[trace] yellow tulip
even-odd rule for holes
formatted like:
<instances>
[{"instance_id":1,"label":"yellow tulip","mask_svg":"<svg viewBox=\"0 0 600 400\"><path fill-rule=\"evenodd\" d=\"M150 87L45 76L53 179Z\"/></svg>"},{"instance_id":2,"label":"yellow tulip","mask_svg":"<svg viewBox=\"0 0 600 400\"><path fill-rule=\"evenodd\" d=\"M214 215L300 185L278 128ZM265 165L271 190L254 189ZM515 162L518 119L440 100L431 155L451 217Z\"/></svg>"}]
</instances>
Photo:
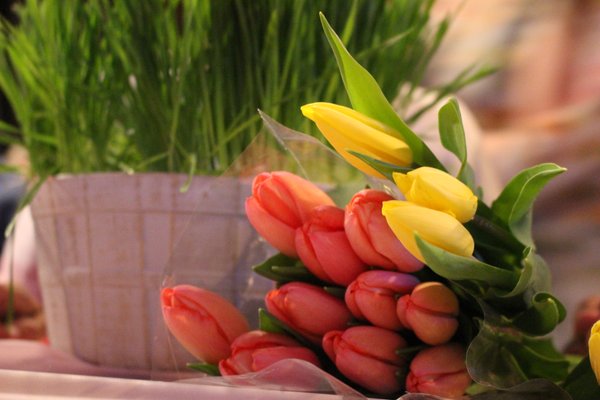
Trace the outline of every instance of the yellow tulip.
<instances>
[{"instance_id":1,"label":"yellow tulip","mask_svg":"<svg viewBox=\"0 0 600 400\"><path fill-rule=\"evenodd\" d=\"M416 242L415 234L428 243L452 253L466 257L471 256L474 250L474 241L467 229L456 219L446 213L417 205L406 201L392 200L383 203L382 212L388 224L396 236L410 253L418 259L425 262Z\"/></svg>"},{"instance_id":2,"label":"yellow tulip","mask_svg":"<svg viewBox=\"0 0 600 400\"><path fill-rule=\"evenodd\" d=\"M600 319L592 326L588 344L589 350L589 355L591 366L596 376L597 381L600 385Z\"/></svg>"},{"instance_id":3,"label":"yellow tulip","mask_svg":"<svg viewBox=\"0 0 600 400\"><path fill-rule=\"evenodd\" d=\"M439 169L428 167L421 167L405 174L399 173L394 173L393 177L396 184L408 201L429 208L447 213L464 223L472 219L477 209L477 198L468 186L449 174Z\"/></svg>"},{"instance_id":4,"label":"yellow tulip","mask_svg":"<svg viewBox=\"0 0 600 400\"><path fill-rule=\"evenodd\" d=\"M330 103L319 102L305 105L301 107L302 114L313 121L336 151L352 165L371 176L384 177L382 175L366 163L347 151L351 150L385 162L400 166L409 166L412 162L412 153L408 145L397 137L401 135L391 128L350 108Z\"/></svg>"}]
</instances>

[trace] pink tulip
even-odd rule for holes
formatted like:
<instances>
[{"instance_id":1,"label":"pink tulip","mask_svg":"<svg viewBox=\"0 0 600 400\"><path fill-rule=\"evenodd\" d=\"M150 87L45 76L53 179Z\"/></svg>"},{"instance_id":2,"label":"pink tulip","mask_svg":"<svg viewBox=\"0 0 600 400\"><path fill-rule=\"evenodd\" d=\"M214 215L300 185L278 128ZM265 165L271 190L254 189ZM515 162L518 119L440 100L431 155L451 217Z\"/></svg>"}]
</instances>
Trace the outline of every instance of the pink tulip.
<instances>
[{"instance_id":1,"label":"pink tulip","mask_svg":"<svg viewBox=\"0 0 600 400\"><path fill-rule=\"evenodd\" d=\"M417 278L408 274L397 272L378 270L372 270L363 273L356 278L348 287L345 293L345 302L352 313L356 318L369 321L373 325L392 330L398 330L404 327L398 318L396 311L396 305L398 296L410 293L419 282Z\"/></svg>"},{"instance_id":2,"label":"pink tulip","mask_svg":"<svg viewBox=\"0 0 600 400\"><path fill-rule=\"evenodd\" d=\"M405 295L398 300L397 307L397 314L403 325L412 330L419 339L430 345L437 345L442 344L450 340L458 328L457 316L459 312L459 305L457 297L449 288L438 282L426 282L415 287L410 295Z\"/></svg>"},{"instance_id":3,"label":"pink tulip","mask_svg":"<svg viewBox=\"0 0 600 400\"><path fill-rule=\"evenodd\" d=\"M277 318L295 330L314 343L321 343L322 336L328 331L345 329L352 318L351 313L346 307L343 301L328 293L323 288L299 282L291 282L267 293L265 300L267 310Z\"/></svg>"},{"instance_id":4,"label":"pink tulip","mask_svg":"<svg viewBox=\"0 0 600 400\"><path fill-rule=\"evenodd\" d=\"M367 264L389 270L397 270L401 272L414 272L423 268L423 263L410 254L394 234L382 213L382 202L392 200L393 197L383 192L370 189L366 189L356 193L346 207L345 224L345 230L351 245L358 256Z\"/></svg>"},{"instance_id":5,"label":"pink tulip","mask_svg":"<svg viewBox=\"0 0 600 400\"><path fill-rule=\"evenodd\" d=\"M215 293L189 285L180 285L172 288L164 288L161 293L162 312L165 323L170 331L186 350L199 359L208 363L216 363L230 354L230 343L240 335L249 330L248 323L242 314L230 303Z\"/></svg>"},{"instance_id":6,"label":"pink tulip","mask_svg":"<svg viewBox=\"0 0 600 400\"><path fill-rule=\"evenodd\" d=\"M252 191L252 195L246 199L245 208L248 219L257 232L270 244L278 250L291 257L297 257L295 246L295 230L306 221L312 208L319 205L333 205L331 198L314 184L296 175L283 171L277 171L270 173L261 173L254 178Z\"/></svg>"},{"instance_id":7,"label":"pink tulip","mask_svg":"<svg viewBox=\"0 0 600 400\"><path fill-rule=\"evenodd\" d=\"M397 354L397 350L406 347L406 342L400 335L392 331L372 326L356 326L343 331L333 331L326 334L323 339L323 348L341 373L355 383L375 393L382 395L390 395L401 390L404 382L400 377L405 367L405 359Z\"/></svg>"},{"instance_id":8,"label":"pink tulip","mask_svg":"<svg viewBox=\"0 0 600 400\"><path fill-rule=\"evenodd\" d=\"M295 243L298 254L302 262L314 275L323 280L345 286L349 284L361 273L368 268L357 256L350 245L344 229L344 211L334 206L320 206L313 209L309 219L301 228L296 231Z\"/></svg>"},{"instance_id":9,"label":"pink tulip","mask_svg":"<svg viewBox=\"0 0 600 400\"><path fill-rule=\"evenodd\" d=\"M231 354L228 358L224 359L219 362L219 369L222 375L235 375L259 371L279 361L286 359L299 359L304 360L320 367L319 359L310 349L303 347L293 339L284 335L255 330L246 333L238 337L231 345Z\"/></svg>"},{"instance_id":10,"label":"pink tulip","mask_svg":"<svg viewBox=\"0 0 600 400\"><path fill-rule=\"evenodd\" d=\"M467 388L471 384L471 379L467 371L465 360L465 350L460 344L454 343L449 343L444 345L430 348L420 351L410 364L410 370L406 380L406 388L408 392L414 392L425 393L447 398L456 399L461 398Z\"/></svg>"}]
</instances>

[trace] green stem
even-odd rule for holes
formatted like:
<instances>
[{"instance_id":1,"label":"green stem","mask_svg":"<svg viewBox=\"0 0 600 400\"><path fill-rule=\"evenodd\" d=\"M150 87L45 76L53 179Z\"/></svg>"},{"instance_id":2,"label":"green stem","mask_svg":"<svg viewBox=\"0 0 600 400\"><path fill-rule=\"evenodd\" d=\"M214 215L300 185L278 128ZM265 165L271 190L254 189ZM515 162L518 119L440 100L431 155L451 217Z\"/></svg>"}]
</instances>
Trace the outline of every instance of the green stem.
<instances>
[{"instance_id":1,"label":"green stem","mask_svg":"<svg viewBox=\"0 0 600 400\"><path fill-rule=\"evenodd\" d=\"M513 237L509 232L485 217L476 214L471 222L467 225L470 225L478 231L486 234L498 242L503 247L512 252L522 254L525 248L526 247Z\"/></svg>"}]
</instances>

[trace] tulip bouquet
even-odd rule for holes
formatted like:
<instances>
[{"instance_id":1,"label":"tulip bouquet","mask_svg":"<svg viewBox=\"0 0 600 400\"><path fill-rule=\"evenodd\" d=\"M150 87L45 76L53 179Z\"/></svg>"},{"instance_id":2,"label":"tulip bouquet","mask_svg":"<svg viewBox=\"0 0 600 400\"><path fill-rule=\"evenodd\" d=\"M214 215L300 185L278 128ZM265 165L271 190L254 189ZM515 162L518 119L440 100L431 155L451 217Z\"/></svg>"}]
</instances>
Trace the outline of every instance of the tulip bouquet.
<instances>
[{"instance_id":1,"label":"tulip bouquet","mask_svg":"<svg viewBox=\"0 0 600 400\"><path fill-rule=\"evenodd\" d=\"M592 369L598 370L598 324L591 330L590 356L578 361L559 352L547 336L565 317L565 308L551 293L549 269L536 251L531 232L532 204L545 183L565 170L553 163L531 167L516 175L489 206L484 201L467 158L465 135L457 102L452 99L438 111L441 143L460 160L460 169L452 175L420 138L398 117L370 74L355 61L322 15L324 29L337 61L353 108L327 103L314 103L302 106L302 113L315 123L330 144L350 164L372 178L370 186L355 193L346 204L337 205L328 194L312 182L286 171L263 172L254 178L251 195L246 201L246 213L251 224L279 253L254 268L257 273L275 281L277 286L265 295L265 309L260 309L260 328L252 331L243 316L229 303L209 291L185 285L162 290L163 315L167 325L176 338L202 362L193 366L207 373L228 376L258 372L294 358L312 364L369 396L398 397L422 393L453 399L468 395L478 399L528 399L543 394L545 399L600 399L600 390Z\"/></svg>"}]
</instances>

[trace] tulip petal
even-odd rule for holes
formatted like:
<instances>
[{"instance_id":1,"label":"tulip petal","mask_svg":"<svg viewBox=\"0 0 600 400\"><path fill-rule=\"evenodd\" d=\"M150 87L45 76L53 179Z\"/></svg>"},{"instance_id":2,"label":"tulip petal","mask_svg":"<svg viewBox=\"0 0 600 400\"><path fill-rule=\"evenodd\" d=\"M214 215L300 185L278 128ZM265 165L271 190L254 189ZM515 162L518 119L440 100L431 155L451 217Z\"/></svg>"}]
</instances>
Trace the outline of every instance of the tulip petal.
<instances>
[{"instance_id":1,"label":"tulip petal","mask_svg":"<svg viewBox=\"0 0 600 400\"><path fill-rule=\"evenodd\" d=\"M371 219L368 225L368 230L371 237L377 238L373 243L374 248L381 254L385 254L388 259L392 261L398 271L405 272L415 272L423 268L423 263L411 254L394 234L382 214Z\"/></svg>"},{"instance_id":2,"label":"tulip petal","mask_svg":"<svg viewBox=\"0 0 600 400\"><path fill-rule=\"evenodd\" d=\"M281 360L293 358L307 361L319 366L319 361L316 355L312 351L307 348L301 347L299 343L290 337L279 334L256 330L244 334L238 337L231 345L232 353L230 357L224 360L219 363L219 369L222 375L234 375L259 371Z\"/></svg>"},{"instance_id":3,"label":"tulip petal","mask_svg":"<svg viewBox=\"0 0 600 400\"><path fill-rule=\"evenodd\" d=\"M400 320L403 326L410 329L410 325L407 319L406 315L408 308L410 304L410 295L404 295L398 299L397 304L396 312L399 320Z\"/></svg>"},{"instance_id":4,"label":"tulip petal","mask_svg":"<svg viewBox=\"0 0 600 400\"><path fill-rule=\"evenodd\" d=\"M352 317L344 302L328 293L322 288L299 282L291 282L267 293L264 301L269 312L313 342L320 343L323 335L328 331L344 329Z\"/></svg>"},{"instance_id":5,"label":"tulip petal","mask_svg":"<svg viewBox=\"0 0 600 400\"><path fill-rule=\"evenodd\" d=\"M322 347L324 351L331 360L335 362L335 352L339 344L343 331L339 330L330 331L325 334L322 339Z\"/></svg>"},{"instance_id":6,"label":"tulip petal","mask_svg":"<svg viewBox=\"0 0 600 400\"><path fill-rule=\"evenodd\" d=\"M589 351L589 355L591 367L595 374L598 382L600 385L600 320L595 322L591 329L590 336L588 343Z\"/></svg>"},{"instance_id":7,"label":"tulip petal","mask_svg":"<svg viewBox=\"0 0 600 400\"><path fill-rule=\"evenodd\" d=\"M393 296L388 294L373 292L368 292L361 290L355 294L355 301L365 318L374 325L380 327L392 330L400 330L403 326L396 314L396 302Z\"/></svg>"},{"instance_id":8,"label":"tulip petal","mask_svg":"<svg viewBox=\"0 0 600 400\"><path fill-rule=\"evenodd\" d=\"M439 314L431 314L430 312L422 310L417 307L411 306L406 313L406 320L409 326L418 338L427 344L432 345L439 345L448 342L452 337L458 328L458 322L455 317Z\"/></svg>"},{"instance_id":9,"label":"tulip petal","mask_svg":"<svg viewBox=\"0 0 600 400\"><path fill-rule=\"evenodd\" d=\"M397 330L403 328L404 326L397 317L396 308L396 296L410 292L419 282L417 278L411 275L389 271L373 270L362 273L347 289L345 299L348 306L355 316L358 318L367 320L376 326L392 330Z\"/></svg>"},{"instance_id":10,"label":"tulip petal","mask_svg":"<svg viewBox=\"0 0 600 400\"><path fill-rule=\"evenodd\" d=\"M346 208L345 230L350 243L356 253L366 264L390 270L398 270L404 272L414 272L422 268L423 264L413 256L396 237L381 212L382 208L382 203L393 199L390 195L384 192L370 189L365 189L354 195Z\"/></svg>"},{"instance_id":11,"label":"tulip petal","mask_svg":"<svg viewBox=\"0 0 600 400\"><path fill-rule=\"evenodd\" d=\"M428 167L421 167L405 174L394 172L393 177L396 184L405 196L408 201L428 208L444 212L454 217L463 223L468 221L473 218L477 208L477 198L468 186L451 175L439 169Z\"/></svg>"},{"instance_id":12,"label":"tulip petal","mask_svg":"<svg viewBox=\"0 0 600 400\"><path fill-rule=\"evenodd\" d=\"M347 306L351 312L356 318L361 319L366 319L362 312L355 300L355 294L358 289L359 291L359 286L357 280L354 280L346 289L344 299Z\"/></svg>"},{"instance_id":13,"label":"tulip petal","mask_svg":"<svg viewBox=\"0 0 600 400\"><path fill-rule=\"evenodd\" d=\"M253 371L259 371L279 361L287 359L298 359L306 361L318 366L320 365L319 360L313 352L307 348L298 346L292 347L278 346L280 347L271 347L255 350L252 354L253 363L252 361Z\"/></svg>"},{"instance_id":14,"label":"tulip petal","mask_svg":"<svg viewBox=\"0 0 600 400\"><path fill-rule=\"evenodd\" d=\"M351 247L344 231L332 232L314 231L309 234L310 240L314 249L318 261L329 278L335 283L346 286L352 282L358 275L366 270L366 265L356 255Z\"/></svg>"},{"instance_id":15,"label":"tulip petal","mask_svg":"<svg viewBox=\"0 0 600 400\"><path fill-rule=\"evenodd\" d=\"M306 117L314 121L319 129L334 148L341 155L352 165L370 175L382 177L380 173L358 158L350 154L347 150L352 150L378 159L398 165L409 165L412 161L412 153L408 145L399 139L400 135L392 129L380 123L349 108L327 103L312 103L302 107L301 110Z\"/></svg>"},{"instance_id":16,"label":"tulip petal","mask_svg":"<svg viewBox=\"0 0 600 400\"><path fill-rule=\"evenodd\" d=\"M389 330L372 326L356 326L346 330L343 335L343 341L353 348L360 349L360 353L370 357L375 358L384 362L398 365L402 365L404 361L402 357L397 354L397 350L405 347L407 342L398 334Z\"/></svg>"},{"instance_id":17,"label":"tulip petal","mask_svg":"<svg viewBox=\"0 0 600 400\"><path fill-rule=\"evenodd\" d=\"M421 392L436 395L447 398L461 398L471 381L471 379L467 371L465 361L465 351L463 347L456 343L451 343L444 345L425 349L418 353L411 363L406 385L409 392Z\"/></svg>"},{"instance_id":18,"label":"tulip petal","mask_svg":"<svg viewBox=\"0 0 600 400\"><path fill-rule=\"evenodd\" d=\"M395 294L402 294L410 292L419 284L419 279L412 275L388 271L371 270L361 274L361 279L364 284L373 287L378 287L387 289Z\"/></svg>"},{"instance_id":19,"label":"tulip petal","mask_svg":"<svg viewBox=\"0 0 600 400\"><path fill-rule=\"evenodd\" d=\"M188 285L181 285L173 288L166 288L162 290L161 295L163 318L170 331L184 347L197 358L209 363L216 363L230 354L230 344L235 338L248 330L248 323L236 308L224 299L214 293Z\"/></svg>"},{"instance_id":20,"label":"tulip petal","mask_svg":"<svg viewBox=\"0 0 600 400\"><path fill-rule=\"evenodd\" d=\"M454 293L446 286L438 282L425 282L416 287L411 294L411 300L414 305L422 309L425 309L432 313L437 313L446 314L452 316L457 316L459 311L459 304L458 299Z\"/></svg>"},{"instance_id":21,"label":"tulip petal","mask_svg":"<svg viewBox=\"0 0 600 400\"><path fill-rule=\"evenodd\" d=\"M295 237L295 247L299 257L308 270L318 278L324 281L328 282L332 281L331 277L326 273L317 257L308 233L306 229L300 228L296 230Z\"/></svg>"},{"instance_id":22,"label":"tulip petal","mask_svg":"<svg viewBox=\"0 0 600 400\"><path fill-rule=\"evenodd\" d=\"M302 222L307 222L313 208L318 206L325 205L334 206L335 204L331 198L326 193L313 183L294 174L284 171L276 171L271 173L275 181L282 185L284 185L289 192Z\"/></svg>"},{"instance_id":23,"label":"tulip petal","mask_svg":"<svg viewBox=\"0 0 600 400\"><path fill-rule=\"evenodd\" d=\"M377 394L386 395L400 391L403 386L397 375L401 368L395 365L386 363L345 348L340 346L336 352L335 360L335 364L342 374L352 381Z\"/></svg>"},{"instance_id":24,"label":"tulip petal","mask_svg":"<svg viewBox=\"0 0 600 400\"><path fill-rule=\"evenodd\" d=\"M422 239L449 252L467 257L472 255L474 248L474 240L468 231L458 220L443 212L426 208L403 201L394 200L383 202L382 212L395 235L412 255L424 262L423 257L416 243L415 234L419 234Z\"/></svg>"},{"instance_id":25,"label":"tulip petal","mask_svg":"<svg viewBox=\"0 0 600 400\"><path fill-rule=\"evenodd\" d=\"M284 185L268 185L264 184L257 188L255 199L260 199L260 203L267 213L284 224L291 227L299 227L303 222L296 205L295 200Z\"/></svg>"},{"instance_id":26,"label":"tulip petal","mask_svg":"<svg viewBox=\"0 0 600 400\"><path fill-rule=\"evenodd\" d=\"M262 237L272 246L284 254L291 257L298 257L295 244L295 229L285 224L267 212L253 196L246 199L245 206L246 214L249 221L259 234Z\"/></svg>"},{"instance_id":27,"label":"tulip petal","mask_svg":"<svg viewBox=\"0 0 600 400\"><path fill-rule=\"evenodd\" d=\"M352 248L359 258L368 265L382 268L390 270L395 269L395 264L390 260L375 250L375 246L378 242L378 240L372 242L371 237L363 227L360 222L358 215L354 215L349 212L345 222L345 231ZM394 240L399 241L394 236ZM364 226L369 226L365 224Z\"/></svg>"}]
</instances>

